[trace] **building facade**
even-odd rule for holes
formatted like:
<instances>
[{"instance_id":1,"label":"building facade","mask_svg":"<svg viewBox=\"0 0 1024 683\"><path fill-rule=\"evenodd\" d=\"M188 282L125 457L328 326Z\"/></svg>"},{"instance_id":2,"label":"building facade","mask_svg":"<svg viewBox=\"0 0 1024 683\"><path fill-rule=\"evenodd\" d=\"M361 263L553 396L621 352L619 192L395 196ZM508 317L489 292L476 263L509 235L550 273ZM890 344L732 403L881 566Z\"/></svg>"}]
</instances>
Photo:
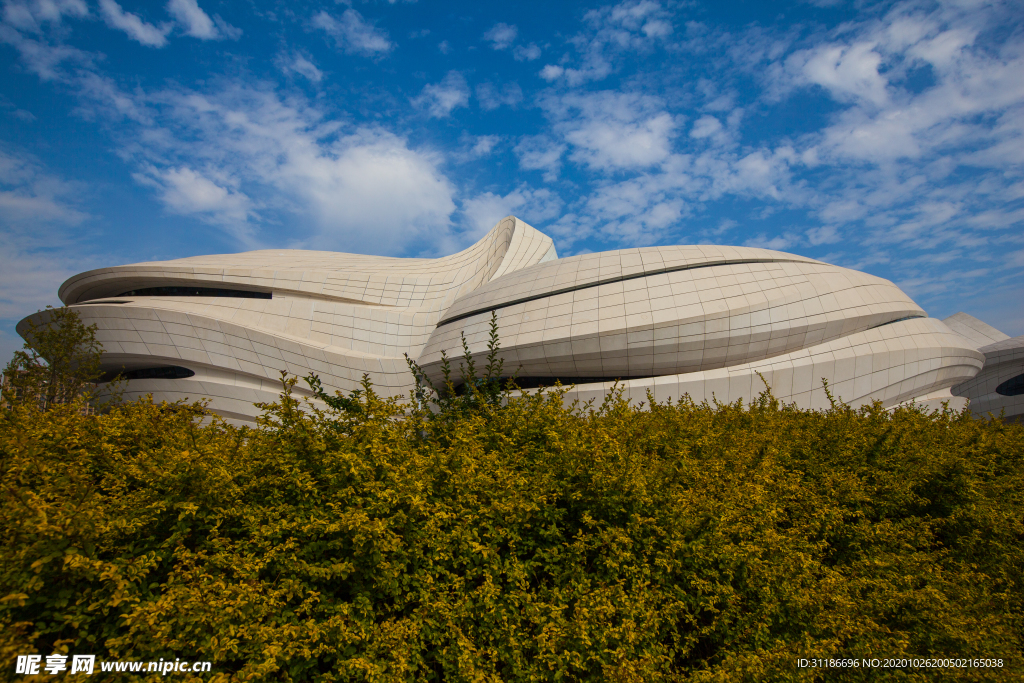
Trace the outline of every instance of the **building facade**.
<instances>
[{"instance_id":1,"label":"building facade","mask_svg":"<svg viewBox=\"0 0 1024 683\"><path fill-rule=\"evenodd\" d=\"M76 309L87 324L96 323L107 371L128 377L127 398L152 394L155 400L208 399L212 410L237 423L252 423L259 411L253 404L277 399L282 371L300 377L316 372L327 390L353 391L366 374L382 395L407 395L414 382L404 355L416 360L431 379L440 380L442 354L462 356L462 334L482 365L492 311L497 315L504 368L526 388L554 384L573 385L567 399L601 398L617 379L629 398L643 402L649 390L658 401L689 395L693 400L750 401L768 384L777 398L808 408L827 407L823 378L835 397L855 406L878 399L887 407L920 397L952 397L951 388L971 387L986 365L986 349L925 312L890 281L804 257L765 249L717 246L674 246L620 250L558 259L551 239L515 217L506 217L473 247L440 259L404 259L316 251L268 250L103 268L76 275L60 286L60 300Z\"/></svg>"}]
</instances>

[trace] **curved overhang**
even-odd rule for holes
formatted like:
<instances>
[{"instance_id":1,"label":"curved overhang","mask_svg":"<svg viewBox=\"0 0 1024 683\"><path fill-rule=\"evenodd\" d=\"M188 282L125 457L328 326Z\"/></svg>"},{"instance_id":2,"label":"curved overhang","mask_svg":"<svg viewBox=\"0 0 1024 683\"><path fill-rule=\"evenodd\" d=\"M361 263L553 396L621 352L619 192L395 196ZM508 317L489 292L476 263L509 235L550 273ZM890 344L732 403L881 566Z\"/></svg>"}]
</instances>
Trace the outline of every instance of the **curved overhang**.
<instances>
[{"instance_id":1,"label":"curved overhang","mask_svg":"<svg viewBox=\"0 0 1024 683\"><path fill-rule=\"evenodd\" d=\"M129 291L159 287L212 287L264 293L272 292L366 305L397 305L400 297L392 296L395 282L406 288L419 288L424 300L431 294L441 294L436 305L441 306L496 278L524 267L556 257L552 240L519 219L511 216L502 220L476 243L461 252L436 259L383 257L333 252L298 250L262 250L232 254L191 257L161 262L150 262L95 269L72 276L60 286L58 296L65 305L120 296ZM455 284L457 292L448 292Z\"/></svg>"},{"instance_id":2,"label":"curved overhang","mask_svg":"<svg viewBox=\"0 0 1024 683\"><path fill-rule=\"evenodd\" d=\"M812 259L766 249L710 245L657 247L621 250L582 255L560 259L555 262L542 262L509 275L498 282L485 285L457 301L443 316L439 325L444 325L485 312L560 294L651 276L717 266L760 263L822 263Z\"/></svg>"},{"instance_id":3,"label":"curved overhang","mask_svg":"<svg viewBox=\"0 0 1024 683\"><path fill-rule=\"evenodd\" d=\"M531 267L478 289L447 310L418 360L429 378L440 381L443 354L461 357L463 334L476 363L486 357L491 313L496 314L505 371L534 379L555 378L576 382L591 378L640 378L709 370L762 360L907 319L926 317L926 313L890 281L806 258L768 250L721 247L665 247L591 255Z\"/></svg>"}]
</instances>

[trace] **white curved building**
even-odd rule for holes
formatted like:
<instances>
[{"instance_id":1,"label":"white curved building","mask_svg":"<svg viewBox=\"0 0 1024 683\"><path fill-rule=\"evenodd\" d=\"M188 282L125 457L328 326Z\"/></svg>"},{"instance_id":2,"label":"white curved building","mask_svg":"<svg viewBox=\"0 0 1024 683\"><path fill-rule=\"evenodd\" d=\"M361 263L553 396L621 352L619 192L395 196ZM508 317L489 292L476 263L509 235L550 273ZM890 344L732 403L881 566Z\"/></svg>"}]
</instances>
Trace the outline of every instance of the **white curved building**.
<instances>
[{"instance_id":1,"label":"white curved building","mask_svg":"<svg viewBox=\"0 0 1024 683\"><path fill-rule=\"evenodd\" d=\"M315 371L328 391L356 389L365 372L382 395L407 394L413 383L403 353L417 360L431 378L439 380L441 352L460 357L462 333L482 364L492 310L497 314L505 371L517 373L523 388L555 383L575 384L568 398L599 398L620 378L630 399L645 400L649 389L658 401L689 394L694 400L749 401L763 390L762 376L778 398L812 409L828 405L821 379L827 380L834 395L853 406L878 399L888 406L971 382L986 360L974 344L927 314L894 285L883 279L798 256L764 249L714 246L679 246L630 249L558 259L551 239L512 216L501 220L480 242L458 254L438 259L403 259L324 252L272 250L129 265L91 271L72 277L59 288L62 302L77 309L86 323L96 323L108 370L128 373L128 398L152 393L155 400L210 399L210 408L236 422L251 423L259 412L252 403L277 399L281 370L300 377Z\"/></svg>"}]
</instances>

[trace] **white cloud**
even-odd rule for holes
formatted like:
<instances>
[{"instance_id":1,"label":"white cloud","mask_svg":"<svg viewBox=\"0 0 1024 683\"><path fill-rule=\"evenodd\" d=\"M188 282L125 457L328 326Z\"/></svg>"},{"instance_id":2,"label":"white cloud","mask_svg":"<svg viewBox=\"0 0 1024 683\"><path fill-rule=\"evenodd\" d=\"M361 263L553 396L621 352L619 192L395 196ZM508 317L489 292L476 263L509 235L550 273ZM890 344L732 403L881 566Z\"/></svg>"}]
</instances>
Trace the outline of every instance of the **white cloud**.
<instances>
[{"instance_id":1,"label":"white cloud","mask_svg":"<svg viewBox=\"0 0 1024 683\"><path fill-rule=\"evenodd\" d=\"M510 47L514 42L518 34L518 30L516 26L503 23L497 23L490 29L484 33L483 38L491 43L494 50L504 50Z\"/></svg>"},{"instance_id":2,"label":"white cloud","mask_svg":"<svg viewBox=\"0 0 1024 683\"><path fill-rule=\"evenodd\" d=\"M516 106L523 100L523 93L521 87L515 82L506 83L500 88L489 82L483 82L476 87L476 95L480 103L481 108L488 111L496 109L503 105Z\"/></svg>"},{"instance_id":3,"label":"white cloud","mask_svg":"<svg viewBox=\"0 0 1024 683\"><path fill-rule=\"evenodd\" d=\"M774 250L785 250L790 248L798 243L799 238L791 234L778 235L770 238L763 234L744 241L744 246L757 247Z\"/></svg>"},{"instance_id":4,"label":"white cloud","mask_svg":"<svg viewBox=\"0 0 1024 683\"><path fill-rule=\"evenodd\" d=\"M208 219L212 222L229 226L235 229L243 229L249 218L252 203L248 197L242 193L220 185L197 171L186 167L177 167L160 171L155 169L150 170L162 191L160 199L172 212L187 215L198 215ZM145 184L150 184L141 178L136 178Z\"/></svg>"},{"instance_id":5,"label":"white cloud","mask_svg":"<svg viewBox=\"0 0 1024 683\"><path fill-rule=\"evenodd\" d=\"M644 23L641 30L644 35L650 38L663 38L672 33L673 29L671 24L663 20L653 19Z\"/></svg>"},{"instance_id":6,"label":"white cloud","mask_svg":"<svg viewBox=\"0 0 1024 683\"><path fill-rule=\"evenodd\" d=\"M570 158L586 163L592 169L641 168L656 164L668 157L670 140L674 133L675 126L672 117L667 113L663 112L643 121L633 122L593 119L578 128L567 130L564 138L576 148Z\"/></svg>"},{"instance_id":7,"label":"white cloud","mask_svg":"<svg viewBox=\"0 0 1024 683\"><path fill-rule=\"evenodd\" d=\"M636 2L625 2L609 9L607 7L589 12L587 18L591 22L602 22L605 16L609 16L611 20L609 23L617 24L629 30L640 30L646 33L650 31L656 33L665 29L660 27L660 23L668 23L659 18L665 16L659 4L650 0L640 0ZM660 22L656 28L649 28L653 22Z\"/></svg>"},{"instance_id":8,"label":"white cloud","mask_svg":"<svg viewBox=\"0 0 1024 683\"><path fill-rule=\"evenodd\" d=\"M1024 268L1024 249L1006 254L1006 262L1010 267Z\"/></svg>"},{"instance_id":9,"label":"white cloud","mask_svg":"<svg viewBox=\"0 0 1024 683\"><path fill-rule=\"evenodd\" d=\"M705 103L687 138L675 140L678 153L688 156L692 184L678 193L705 206L733 195L766 201L753 220L762 220L778 209L803 209L811 225L779 232L762 228L750 242L784 249L838 245L830 258L901 281L930 283L914 290L934 301L970 286L967 274L987 270L996 284L1011 276L1010 266L991 258L994 249L1020 249L1024 210L1019 210L1024 130L1024 41L995 29L1018 20L1008 5L962 6L949 2L926 6L902 1L843 24L826 33L800 34L754 28L736 34L696 26L686 47L712 67L714 88L698 85ZM812 116L831 109L825 123L788 138L762 132L732 114L726 123L715 112L735 108L736 101L717 103L734 78L759 76L764 86L752 111L771 108L800 88L832 100L828 105L803 105ZM950 271L947 279L929 272L950 261L949 254L956 254L956 262L978 266ZM595 222L595 232L607 235L615 221ZM692 146L708 139L717 144L703 151ZM888 256L898 244L899 258Z\"/></svg>"},{"instance_id":10,"label":"white cloud","mask_svg":"<svg viewBox=\"0 0 1024 683\"><path fill-rule=\"evenodd\" d=\"M125 130L121 153L139 169L135 180L155 190L155 195L172 212L191 215L218 227L250 248L261 246L271 234L280 241L280 224L288 225L287 239L291 246L336 249L367 253L402 253L409 249L432 249L451 240L450 217L455 210L454 187L439 169L441 159L431 151L411 149L405 139L373 126L353 127L328 119L324 112L296 94L284 99L271 90L256 90L240 83L224 82L206 92L185 89L128 93L97 89L95 96L128 98L142 112L135 127ZM104 102L97 112L109 111L110 105Z\"/></svg>"},{"instance_id":11,"label":"white cloud","mask_svg":"<svg viewBox=\"0 0 1024 683\"><path fill-rule=\"evenodd\" d=\"M811 245L815 246L840 242L842 238L839 232L835 226L826 225L810 229L806 231L807 240Z\"/></svg>"},{"instance_id":12,"label":"white cloud","mask_svg":"<svg viewBox=\"0 0 1024 683\"><path fill-rule=\"evenodd\" d=\"M84 0L5 0L3 8L3 18L6 23L20 30L35 33L41 32L43 24L49 23L55 25L60 24L63 17L84 18L89 15L88 8Z\"/></svg>"},{"instance_id":13,"label":"white cloud","mask_svg":"<svg viewBox=\"0 0 1024 683\"><path fill-rule=\"evenodd\" d=\"M572 95L545 100L543 106L555 122L554 127L573 148L570 158L595 170L635 169L648 167L664 161L671 152L671 141L676 133L676 125L673 117L662 109L663 104L654 98L626 93L605 91L596 93Z\"/></svg>"},{"instance_id":14,"label":"white cloud","mask_svg":"<svg viewBox=\"0 0 1024 683\"><path fill-rule=\"evenodd\" d=\"M648 52L672 33L671 15L657 3L650 0L628 0L616 6L607 6L587 12L583 18L589 29L577 35L569 40L578 55L577 66L547 65L541 72L542 77L550 81L564 79L568 85L575 86L590 81L602 80L615 71L622 54Z\"/></svg>"},{"instance_id":15,"label":"white cloud","mask_svg":"<svg viewBox=\"0 0 1024 683\"><path fill-rule=\"evenodd\" d=\"M236 40L241 34L241 30L228 24L218 17L211 18L199 6L197 0L169 0L167 4L167 10L179 23L185 30L186 35L205 40L214 40L226 37Z\"/></svg>"},{"instance_id":16,"label":"white cloud","mask_svg":"<svg viewBox=\"0 0 1024 683\"><path fill-rule=\"evenodd\" d=\"M539 73L540 77L548 81L554 81L560 78L565 73L565 69L561 66L548 64L544 66Z\"/></svg>"},{"instance_id":17,"label":"white cloud","mask_svg":"<svg viewBox=\"0 0 1024 683\"><path fill-rule=\"evenodd\" d=\"M0 23L0 43L9 44L17 50L24 66L44 80L63 80L65 76L60 68L66 61L87 67L93 62L94 56L89 53L64 45L52 45L46 42L26 37L9 25Z\"/></svg>"},{"instance_id":18,"label":"white cloud","mask_svg":"<svg viewBox=\"0 0 1024 683\"><path fill-rule=\"evenodd\" d=\"M93 255L83 255L73 237L61 236L67 241L59 248L48 248L37 240L25 239L19 236L0 234L0 319L19 319L49 305L60 305L57 293L60 284L75 273L97 266L98 259Z\"/></svg>"},{"instance_id":19,"label":"white cloud","mask_svg":"<svg viewBox=\"0 0 1024 683\"><path fill-rule=\"evenodd\" d=\"M143 45L151 47L164 47L167 43L166 35L171 29L167 24L158 27L144 21L137 15L129 12L125 12L115 0L99 0L100 10L108 26L125 32L129 37Z\"/></svg>"},{"instance_id":20,"label":"white cloud","mask_svg":"<svg viewBox=\"0 0 1024 683\"><path fill-rule=\"evenodd\" d=\"M248 248L280 241L280 225L287 224L289 245L341 249L358 252L402 254L412 250L431 251L452 245L451 216L455 210L455 188L439 168L443 158L429 149L413 149L405 139L372 124L357 126L336 119L296 92L279 95L269 86L251 87L236 81L220 80L204 91L180 88L124 90L111 78L95 70L59 70L61 59L49 59L51 73L75 89L84 115L116 123L115 138L120 156L136 168L135 178L171 212L194 216L230 234ZM7 219L20 213L66 221L83 218L56 194L22 188L3 188ZM457 71L443 81L430 105L436 114L467 103L470 90ZM18 38L26 63L32 63L34 45L9 26L0 25ZM360 42L340 28L339 39L364 50L381 49L380 42ZM288 66L316 74L296 59Z\"/></svg>"},{"instance_id":21,"label":"white cloud","mask_svg":"<svg viewBox=\"0 0 1024 683\"><path fill-rule=\"evenodd\" d=\"M69 183L44 172L38 163L30 157L16 155L0 149L0 223L8 230L21 230L42 224L77 225L86 218L86 214L75 208L72 198L83 191L83 187L76 183Z\"/></svg>"},{"instance_id":22,"label":"white cloud","mask_svg":"<svg viewBox=\"0 0 1024 683\"><path fill-rule=\"evenodd\" d=\"M795 72L795 79L824 87L837 99L843 101L865 101L880 107L888 103L887 79L878 71L883 58L875 49L876 45L871 42L861 42L850 45L826 45L810 50L796 52L787 59L787 68Z\"/></svg>"},{"instance_id":23,"label":"white cloud","mask_svg":"<svg viewBox=\"0 0 1024 683\"><path fill-rule=\"evenodd\" d=\"M620 92L581 92L577 87L618 69L612 56L630 50L642 52L657 44L637 30L655 5L635 3L587 15L593 31L575 37L576 55L545 66L539 75L560 87L538 98L551 123L549 130L522 138L517 150L521 168L545 169L547 182L555 181L564 152L559 143L568 145L569 159L594 173L587 199L574 203L557 229L577 228L610 241L643 240L678 228L680 219L731 196L766 202L752 215L761 221L784 209L804 209L811 224L779 235L768 230L751 239L777 248L818 247L831 244L868 246L899 243L906 249L932 252L954 244L977 257L992 246L988 238L971 232L985 214L1001 231L1024 223L1012 210L982 211L983 203L1024 198L1024 183L1019 182L1024 141L1024 43L1008 37L1004 48L974 46L975 39L996 24L997 11L983 21L978 13L943 5L928 13L905 2L893 6L885 18L846 22L833 32L803 36L756 28L735 35L699 27L684 49L699 50L712 75L697 83L701 107L683 137L679 133L691 90L671 87L670 80L645 77L645 87L665 87L663 98ZM834 103L825 124L790 138L750 125L796 89L814 87ZM738 76L761 75L765 88L753 105L739 99L751 96L732 85ZM961 186L965 164L993 171Z\"/></svg>"},{"instance_id":24,"label":"white cloud","mask_svg":"<svg viewBox=\"0 0 1024 683\"><path fill-rule=\"evenodd\" d=\"M502 137L497 135L472 136L464 134L460 140L465 147L465 151L457 155L463 160L471 160L483 158L492 154L496 148L502 141Z\"/></svg>"},{"instance_id":25,"label":"white cloud","mask_svg":"<svg viewBox=\"0 0 1024 683\"><path fill-rule=\"evenodd\" d=\"M700 139L709 137L721 131L723 127L718 119L712 116L706 115L695 121L690 133L691 137Z\"/></svg>"},{"instance_id":26,"label":"white cloud","mask_svg":"<svg viewBox=\"0 0 1024 683\"><path fill-rule=\"evenodd\" d=\"M471 150L471 155L478 157L486 156L490 154L501 139L499 136L492 135L488 136L479 136L476 140Z\"/></svg>"},{"instance_id":27,"label":"white cloud","mask_svg":"<svg viewBox=\"0 0 1024 683\"><path fill-rule=\"evenodd\" d=\"M167 4L167 10L185 29L186 34L201 39L215 39L219 37L216 27L213 21L199 6L196 0L169 0Z\"/></svg>"},{"instance_id":28,"label":"white cloud","mask_svg":"<svg viewBox=\"0 0 1024 683\"><path fill-rule=\"evenodd\" d=\"M40 240L25 236L0 233L0 320L15 322L49 305L61 305L56 293L61 283L74 274L95 266L95 258L85 257L77 250L73 239L64 234L51 236L67 240L62 248L49 248ZM22 346L12 334L12 339L4 342L13 342L17 345L8 349L9 354Z\"/></svg>"},{"instance_id":29,"label":"white cloud","mask_svg":"<svg viewBox=\"0 0 1024 683\"><path fill-rule=\"evenodd\" d=\"M323 73L311 60L308 56L298 52L290 54L283 54L279 55L276 61L279 68L286 73L294 73L302 76L314 83L319 83L323 78Z\"/></svg>"},{"instance_id":30,"label":"white cloud","mask_svg":"<svg viewBox=\"0 0 1024 683\"><path fill-rule=\"evenodd\" d=\"M729 135L718 118L710 115L704 115L695 121L690 131L689 136L694 139L711 141L717 144L724 144L729 141Z\"/></svg>"},{"instance_id":31,"label":"white cloud","mask_svg":"<svg viewBox=\"0 0 1024 683\"><path fill-rule=\"evenodd\" d=\"M394 47L387 33L376 28L365 21L360 13L352 9L346 9L339 20L322 10L312 18L312 25L316 28L323 30L334 39L339 48L350 54L359 54L367 56L373 56L390 52Z\"/></svg>"},{"instance_id":32,"label":"white cloud","mask_svg":"<svg viewBox=\"0 0 1024 683\"><path fill-rule=\"evenodd\" d=\"M520 139L514 150L519 159L519 167L525 170L544 170L544 180L551 182L557 179L561 165L561 158L567 148L567 146L544 135L526 136Z\"/></svg>"},{"instance_id":33,"label":"white cloud","mask_svg":"<svg viewBox=\"0 0 1024 683\"><path fill-rule=\"evenodd\" d=\"M676 168L675 172L647 174L617 183L605 183L587 199L584 214L600 236L613 242L636 245L647 245L664 238L672 228L677 228L680 220L690 212L690 207L684 196L694 181L685 171Z\"/></svg>"},{"instance_id":34,"label":"white cloud","mask_svg":"<svg viewBox=\"0 0 1024 683\"><path fill-rule=\"evenodd\" d=\"M523 185L503 196L488 192L479 194L462 202L463 219L473 242L488 231L503 217L513 214L535 227L559 216L563 203L557 195L545 188L535 189Z\"/></svg>"},{"instance_id":35,"label":"white cloud","mask_svg":"<svg viewBox=\"0 0 1024 683\"><path fill-rule=\"evenodd\" d=\"M749 193L762 197L781 198L780 185L788 180L788 155L777 150L770 154L763 150L757 150L739 159L734 165L734 171L728 190L732 193L740 194Z\"/></svg>"},{"instance_id":36,"label":"white cloud","mask_svg":"<svg viewBox=\"0 0 1024 683\"><path fill-rule=\"evenodd\" d=\"M24 341L14 331L16 322L48 305L61 306L57 293L60 284L75 274L110 264L84 247L74 230L38 224L30 233L0 231L0 363L5 365L16 351L23 347Z\"/></svg>"},{"instance_id":37,"label":"white cloud","mask_svg":"<svg viewBox=\"0 0 1024 683\"><path fill-rule=\"evenodd\" d=\"M430 116L436 118L447 118L454 109L467 106L469 101L470 91L465 78L460 72L452 70L448 72L440 83L426 85L419 96L413 99L414 105L427 111Z\"/></svg>"},{"instance_id":38,"label":"white cloud","mask_svg":"<svg viewBox=\"0 0 1024 683\"><path fill-rule=\"evenodd\" d=\"M533 43L531 43L525 46L518 45L513 48L513 56L516 61L532 61L538 59L541 55L542 52L540 47Z\"/></svg>"},{"instance_id":39,"label":"white cloud","mask_svg":"<svg viewBox=\"0 0 1024 683\"><path fill-rule=\"evenodd\" d=\"M81 225L89 216L77 206L77 198L88 195L88 188L81 183L69 182L50 174L32 157L0 148L0 318L10 330L17 320L50 304L58 305L57 288L67 277L96 264L84 253L79 243ZM0 362L4 362L23 344L16 335L0 332L0 353L4 356Z\"/></svg>"},{"instance_id":40,"label":"white cloud","mask_svg":"<svg viewBox=\"0 0 1024 683\"><path fill-rule=\"evenodd\" d=\"M404 140L381 130L363 129L341 139L326 153L307 153L285 166L282 184L310 200L325 234L318 241L338 244L340 237L365 249L399 252L408 247L410 239L434 243L446 238L450 217L455 208L453 200L454 188L437 168L439 160L431 155L409 149Z\"/></svg>"},{"instance_id":41,"label":"white cloud","mask_svg":"<svg viewBox=\"0 0 1024 683\"><path fill-rule=\"evenodd\" d=\"M78 72L76 85L82 98L89 103L81 111L90 115L101 113L116 120L122 119L140 124L152 124L152 117L143 97L138 93L128 93L121 90L113 79L94 72Z\"/></svg>"},{"instance_id":42,"label":"white cloud","mask_svg":"<svg viewBox=\"0 0 1024 683\"><path fill-rule=\"evenodd\" d=\"M930 38L924 38L918 41L911 40L906 43L911 46L906 52L909 56L921 59L945 70L954 66L954 61L961 57L965 49L973 44L977 36L976 30L958 28L944 31Z\"/></svg>"}]
</instances>

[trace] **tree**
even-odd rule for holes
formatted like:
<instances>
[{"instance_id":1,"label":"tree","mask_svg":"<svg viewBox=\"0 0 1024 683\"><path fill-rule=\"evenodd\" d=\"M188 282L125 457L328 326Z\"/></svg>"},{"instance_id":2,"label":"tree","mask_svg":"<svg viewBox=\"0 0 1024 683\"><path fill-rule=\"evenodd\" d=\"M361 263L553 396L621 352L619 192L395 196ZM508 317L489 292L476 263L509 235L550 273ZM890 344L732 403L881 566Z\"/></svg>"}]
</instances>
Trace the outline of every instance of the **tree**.
<instances>
[{"instance_id":1,"label":"tree","mask_svg":"<svg viewBox=\"0 0 1024 683\"><path fill-rule=\"evenodd\" d=\"M48 306L41 314L27 319L28 330L24 334L26 341L23 351L17 351L4 370L3 401L8 404L29 404L38 406L43 411L79 400L89 401L94 398L94 386L102 374L101 365L102 347L95 337L96 325L85 325L76 311L68 307L55 308Z\"/></svg>"}]
</instances>

